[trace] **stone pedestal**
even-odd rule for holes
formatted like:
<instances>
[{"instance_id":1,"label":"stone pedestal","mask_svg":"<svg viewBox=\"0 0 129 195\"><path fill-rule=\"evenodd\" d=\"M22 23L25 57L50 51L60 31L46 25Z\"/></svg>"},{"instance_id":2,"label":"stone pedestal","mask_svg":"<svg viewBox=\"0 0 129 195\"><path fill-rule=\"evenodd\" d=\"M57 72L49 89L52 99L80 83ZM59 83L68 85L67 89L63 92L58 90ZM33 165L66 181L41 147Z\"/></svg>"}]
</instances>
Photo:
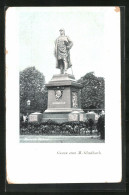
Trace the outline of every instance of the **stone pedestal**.
<instances>
[{"instance_id":1,"label":"stone pedestal","mask_svg":"<svg viewBox=\"0 0 129 195\"><path fill-rule=\"evenodd\" d=\"M54 75L50 82L47 84L46 85L46 86L48 90L48 104L47 109L43 114L43 121L45 121L49 119L59 122L71 121L70 120L69 114L75 111L78 112L79 116L81 114L81 117L75 117L79 119L77 120L80 120L80 118L86 118L84 117L86 116L82 117L82 115L85 115L85 114L81 108L81 102L80 98L82 85L76 82L75 78L73 75L65 74L57 74L59 75Z\"/></svg>"},{"instance_id":2,"label":"stone pedestal","mask_svg":"<svg viewBox=\"0 0 129 195\"><path fill-rule=\"evenodd\" d=\"M32 113L29 115L28 122L41 122L42 120L42 114L37 112L33 113Z\"/></svg>"}]
</instances>

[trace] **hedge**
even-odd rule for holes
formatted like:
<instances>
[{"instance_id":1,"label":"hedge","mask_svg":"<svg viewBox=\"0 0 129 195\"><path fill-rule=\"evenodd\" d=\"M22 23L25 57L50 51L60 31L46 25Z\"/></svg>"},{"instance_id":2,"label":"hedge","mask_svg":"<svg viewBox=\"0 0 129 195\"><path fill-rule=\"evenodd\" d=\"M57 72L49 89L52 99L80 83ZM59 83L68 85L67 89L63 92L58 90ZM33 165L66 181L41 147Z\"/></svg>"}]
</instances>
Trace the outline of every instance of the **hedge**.
<instances>
[{"instance_id":1,"label":"hedge","mask_svg":"<svg viewBox=\"0 0 129 195\"><path fill-rule=\"evenodd\" d=\"M21 122L20 125L20 134L23 135L58 135L89 135L93 133L94 131L94 134L97 134L96 128L96 124L94 124L94 122L90 119L84 122L82 121L76 122L68 122L58 123L54 121L50 120L41 123L35 122L37 123L25 122Z\"/></svg>"}]
</instances>

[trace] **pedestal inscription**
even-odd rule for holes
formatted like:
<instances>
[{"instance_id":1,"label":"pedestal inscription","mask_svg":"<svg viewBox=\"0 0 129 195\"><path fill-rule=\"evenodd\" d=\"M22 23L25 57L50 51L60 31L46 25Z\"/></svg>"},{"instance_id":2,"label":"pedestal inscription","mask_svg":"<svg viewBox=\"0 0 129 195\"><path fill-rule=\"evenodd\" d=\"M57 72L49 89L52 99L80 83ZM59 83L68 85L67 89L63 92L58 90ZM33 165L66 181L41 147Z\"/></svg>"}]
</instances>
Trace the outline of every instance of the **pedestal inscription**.
<instances>
[{"instance_id":1,"label":"pedestal inscription","mask_svg":"<svg viewBox=\"0 0 129 195\"><path fill-rule=\"evenodd\" d=\"M52 104L66 104L66 102L52 102Z\"/></svg>"}]
</instances>

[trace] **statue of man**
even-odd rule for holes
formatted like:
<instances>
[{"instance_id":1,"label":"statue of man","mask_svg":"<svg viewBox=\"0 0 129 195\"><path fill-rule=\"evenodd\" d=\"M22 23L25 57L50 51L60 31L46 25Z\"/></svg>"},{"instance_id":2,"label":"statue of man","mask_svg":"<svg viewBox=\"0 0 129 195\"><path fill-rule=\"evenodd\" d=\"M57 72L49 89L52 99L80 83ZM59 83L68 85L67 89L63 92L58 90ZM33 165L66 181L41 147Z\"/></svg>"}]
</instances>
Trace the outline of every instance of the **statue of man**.
<instances>
[{"instance_id":1,"label":"statue of man","mask_svg":"<svg viewBox=\"0 0 129 195\"><path fill-rule=\"evenodd\" d=\"M55 53L57 61L56 69L57 68L59 68L61 70L61 74L65 74L67 73L67 69L71 67L72 65L70 59L70 50L73 45L73 44L69 37L65 35L65 30L63 29L58 30L60 31L60 36L56 39L55 48Z\"/></svg>"}]
</instances>

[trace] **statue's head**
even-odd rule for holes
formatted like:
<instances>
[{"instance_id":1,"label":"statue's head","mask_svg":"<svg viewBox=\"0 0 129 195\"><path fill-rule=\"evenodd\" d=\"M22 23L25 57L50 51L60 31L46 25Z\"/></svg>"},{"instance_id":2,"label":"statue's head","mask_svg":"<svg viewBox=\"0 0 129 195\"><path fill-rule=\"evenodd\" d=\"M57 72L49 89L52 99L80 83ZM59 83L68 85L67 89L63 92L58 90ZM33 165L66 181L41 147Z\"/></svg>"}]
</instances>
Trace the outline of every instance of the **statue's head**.
<instances>
[{"instance_id":1,"label":"statue's head","mask_svg":"<svg viewBox=\"0 0 129 195\"><path fill-rule=\"evenodd\" d=\"M62 28L58 31L60 31L60 35L64 35L65 34L65 30Z\"/></svg>"}]
</instances>

